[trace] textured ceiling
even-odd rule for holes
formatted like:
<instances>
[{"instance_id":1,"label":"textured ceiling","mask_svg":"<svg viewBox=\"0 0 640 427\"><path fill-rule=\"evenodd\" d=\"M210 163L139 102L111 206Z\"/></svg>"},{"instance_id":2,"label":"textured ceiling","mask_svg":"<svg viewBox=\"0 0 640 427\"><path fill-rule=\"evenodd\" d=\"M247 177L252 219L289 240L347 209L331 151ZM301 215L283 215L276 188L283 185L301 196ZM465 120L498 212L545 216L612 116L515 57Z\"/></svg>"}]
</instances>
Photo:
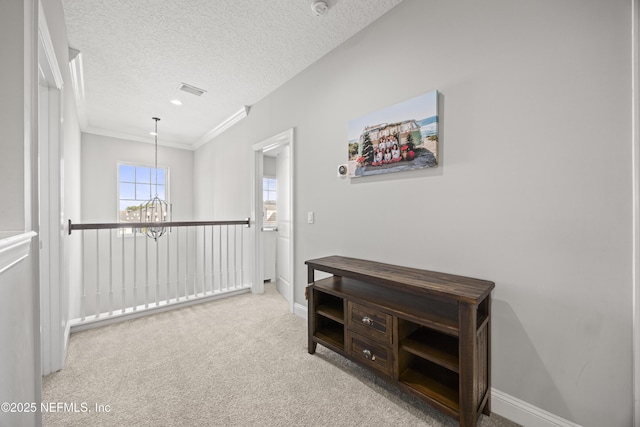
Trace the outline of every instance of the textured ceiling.
<instances>
[{"instance_id":1,"label":"textured ceiling","mask_svg":"<svg viewBox=\"0 0 640 427\"><path fill-rule=\"evenodd\" d=\"M330 8L324 16L316 16L311 9L312 0L63 0L70 46L82 52L85 94L83 131L153 141L149 133L153 128L152 116L159 116L159 144L193 148L202 142L203 137L225 119L247 105L252 105L388 11L403 0L327 0ZM207 90L205 94L199 97L179 91L182 82ZM179 98L184 104L176 107L169 102Z\"/></svg>"}]
</instances>

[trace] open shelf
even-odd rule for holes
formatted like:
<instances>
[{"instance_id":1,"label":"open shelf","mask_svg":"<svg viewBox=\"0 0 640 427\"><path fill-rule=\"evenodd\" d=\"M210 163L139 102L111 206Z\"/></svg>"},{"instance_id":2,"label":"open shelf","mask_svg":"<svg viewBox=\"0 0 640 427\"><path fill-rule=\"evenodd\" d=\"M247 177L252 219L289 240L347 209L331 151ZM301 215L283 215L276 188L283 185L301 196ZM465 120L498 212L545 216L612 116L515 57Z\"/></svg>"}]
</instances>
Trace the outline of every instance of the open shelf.
<instances>
[{"instance_id":1,"label":"open shelf","mask_svg":"<svg viewBox=\"0 0 640 427\"><path fill-rule=\"evenodd\" d=\"M424 327L421 327L400 342L400 349L435 363L454 372L459 373L458 339Z\"/></svg>"},{"instance_id":2,"label":"open shelf","mask_svg":"<svg viewBox=\"0 0 640 427\"><path fill-rule=\"evenodd\" d=\"M316 313L335 321L344 324L344 302L343 298L330 294L313 290L316 300Z\"/></svg>"},{"instance_id":3,"label":"open shelf","mask_svg":"<svg viewBox=\"0 0 640 427\"><path fill-rule=\"evenodd\" d=\"M345 299L379 308L383 310L390 310L403 313L404 317L417 321L432 328L453 336L458 336L458 313L457 304L449 303L438 299L425 296L421 297L397 290L380 287L372 288L370 284L346 277L333 276L328 278L315 281L314 286L316 290L321 290L320 294L334 296L340 300ZM318 305L325 304L319 302Z\"/></svg>"},{"instance_id":4,"label":"open shelf","mask_svg":"<svg viewBox=\"0 0 640 427\"><path fill-rule=\"evenodd\" d=\"M344 325L328 318L321 316L317 316L315 337L323 342L334 346L342 350L345 348L344 329Z\"/></svg>"},{"instance_id":5,"label":"open shelf","mask_svg":"<svg viewBox=\"0 0 640 427\"><path fill-rule=\"evenodd\" d=\"M343 335L334 330L324 330L316 333L316 337L320 340L326 343L334 346L344 350L344 344Z\"/></svg>"},{"instance_id":6,"label":"open shelf","mask_svg":"<svg viewBox=\"0 0 640 427\"><path fill-rule=\"evenodd\" d=\"M343 307L337 308L331 305L319 305L316 309L316 314L321 315L335 321L344 324L344 312L342 308Z\"/></svg>"},{"instance_id":7,"label":"open shelf","mask_svg":"<svg viewBox=\"0 0 640 427\"><path fill-rule=\"evenodd\" d=\"M413 390L438 402L450 408L455 411L459 411L459 394L458 375L450 371L428 361L415 356L407 368L400 375L399 381Z\"/></svg>"}]
</instances>

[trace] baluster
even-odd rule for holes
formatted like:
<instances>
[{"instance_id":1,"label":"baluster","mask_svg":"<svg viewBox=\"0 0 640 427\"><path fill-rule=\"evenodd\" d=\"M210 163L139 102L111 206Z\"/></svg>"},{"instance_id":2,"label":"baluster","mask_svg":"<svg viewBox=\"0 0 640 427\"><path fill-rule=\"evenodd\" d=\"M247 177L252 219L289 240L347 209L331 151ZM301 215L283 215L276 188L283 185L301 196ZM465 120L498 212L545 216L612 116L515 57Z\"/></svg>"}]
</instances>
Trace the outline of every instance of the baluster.
<instances>
[{"instance_id":1,"label":"baluster","mask_svg":"<svg viewBox=\"0 0 640 427\"><path fill-rule=\"evenodd\" d=\"M188 286L189 264L189 243L188 245L189 239L189 230L190 229L186 228L186 262L185 283L185 299L189 299Z\"/></svg>"},{"instance_id":2,"label":"baluster","mask_svg":"<svg viewBox=\"0 0 640 427\"><path fill-rule=\"evenodd\" d=\"M108 305L109 303L108 313L110 317L113 313L113 280L112 275L113 271L112 253L113 255L112 243L113 231L108 229L109 233L109 300Z\"/></svg>"},{"instance_id":3,"label":"baluster","mask_svg":"<svg viewBox=\"0 0 640 427\"><path fill-rule=\"evenodd\" d=\"M133 228L133 250L134 254L133 259L133 284L134 282L133 291L133 302L132 304L134 313L137 309L137 228Z\"/></svg>"},{"instance_id":4,"label":"baluster","mask_svg":"<svg viewBox=\"0 0 640 427\"><path fill-rule=\"evenodd\" d=\"M145 291L145 296L144 305L145 309L148 308L149 294L149 269L148 246L148 242L149 238L145 236Z\"/></svg>"},{"instance_id":5,"label":"baluster","mask_svg":"<svg viewBox=\"0 0 640 427\"><path fill-rule=\"evenodd\" d=\"M219 291L222 292L222 280L223 282L222 273L222 227L218 225L219 237L219 249L218 253L219 257L219 274L218 272L219 280Z\"/></svg>"},{"instance_id":6,"label":"baluster","mask_svg":"<svg viewBox=\"0 0 640 427\"><path fill-rule=\"evenodd\" d=\"M233 226L233 279L236 289L238 286L238 224Z\"/></svg>"},{"instance_id":7,"label":"baluster","mask_svg":"<svg viewBox=\"0 0 640 427\"><path fill-rule=\"evenodd\" d=\"M166 274L166 301L168 305L170 301L170 240L171 230L169 230L169 232L165 235L167 236L166 241L167 239L166 265L167 269Z\"/></svg>"},{"instance_id":8,"label":"baluster","mask_svg":"<svg viewBox=\"0 0 640 427\"><path fill-rule=\"evenodd\" d=\"M202 261L202 273L203 271L202 280L202 290L203 296L206 295L207 291L207 278L206 269L207 265L206 250L206 225L202 227L203 242Z\"/></svg>"},{"instance_id":9,"label":"baluster","mask_svg":"<svg viewBox=\"0 0 640 427\"><path fill-rule=\"evenodd\" d=\"M197 245L198 231L198 227L193 227L194 229L194 272L193 293L194 297L198 297L197 286L198 263Z\"/></svg>"},{"instance_id":10,"label":"baluster","mask_svg":"<svg viewBox=\"0 0 640 427\"><path fill-rule=\"evenodd\" d=\"M180 254L179 245L180 241L179 237L180 231L180 227L176 227L176 282L176 301L180 300L179 292L180 278Z\"/></svg>"},{"instance_id":11,"label":"baluster","mask_svg":"<svg viewBox=\"0 0 640 427\"><path fill-rule=\"evenodd\" d=\"M213 244L213 239L215 227L211 224L211 292L213 295L214 289L214 269L213 269L215 261L214 261Z\"/></svg>"},{"instance_id":12,"label":"baluster","mask_svg":"<svg viewBox=\"0 0 640 427\"><path fill-rule=\"evenodd\" d=\"M96 318L100 318L100 271L99 250L99 229L96 229Z\"/></svg>"},{"instance_id":13,"label":"baluster","mask_svg":"<svg viewBox=\"0 0 640 427\"><path fill-rule=\"evenodd\" d=\"M86 288L85 284L86 280L84 275L85 271L84 267L85 263L85 232L86 231L82 230L81 249L81 289L82 296L81 301L81 320L84 321L86 317Z\"/></svg>"},{"instance_id":14,"label":"baluster","mask_svg":"<svg viewBox=\"0 0 640 427\"><path fill-rule=\"evenodd\" d=\"M157 308L159 305L160 282L159 277L159 243L156 239L156 246L155 244L156 250L156 295L155 304Z\"/></svg>"},{"instance_id":15,"label":"baluster","mask_svg":"<svg viewBox=\"0 0 640 427\"><path fill-rule=\"evenodd\" d=\"M228 224L224 227L226 227L226 247L227 245L226 252L227 273L226 291L227 290L229 290L230 276L230 268L229 263L230 259L229 252L229 228Z\"/></svg>"},{"instance_id":16,"label":"baluster","mask_svg":"<svg viewBox=\"0 0 640 427\"><path fill-rule=\"evenodd\" d=\"M242 227L240 235L240 285L244 287L244 227Z\"/></svg>"},{"instance_id":17,"label":"baluster","mask_svg":"<svg viewBox=\"0 0 640 427\"><path fill-rule=\"evenodd\" d=\"M125 237L124 230L121 235L122 245L122 303L122 314L126 313L125 312L126 307L126 303L125 296L126 298L125 281Z\"/></svg>"}]
</instances>

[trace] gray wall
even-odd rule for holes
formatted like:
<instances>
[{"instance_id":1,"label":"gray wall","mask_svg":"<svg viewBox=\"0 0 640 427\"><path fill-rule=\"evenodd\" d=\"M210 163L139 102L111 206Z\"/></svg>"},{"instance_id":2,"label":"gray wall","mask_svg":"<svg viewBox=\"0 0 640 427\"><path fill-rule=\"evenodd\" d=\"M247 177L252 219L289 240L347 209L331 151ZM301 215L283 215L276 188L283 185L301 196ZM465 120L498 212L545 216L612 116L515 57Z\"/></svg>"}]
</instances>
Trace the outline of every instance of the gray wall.
<instances>
[{"instance_id":1,"label":"gray wall","mask_svg":"<svg viewBox=\"0 0 640 427\"><path fill-rule=\"evenodd\" d=\"M35 282L32 278L32 257L30 256L24 260L0 274L0 344L0 402L8 402L37 403L39 411L40 389L40 369L35 370L35 364L40 362L39 356L36 363L36 356L40 348L39 343L40 335L33 332L39 327L33 315L35 297L29 284ZM19 426L30 427L36 425L39 414L31 412L7 413L3 411L0 415L0 426Z\"/></svg>"},{"instance_id":2,"label":"gray wall","mask_svg":"<svg viewBox=\"0 0 640 427\"><path fill-rule=\"evenodd\" d=\"M631 3L626 0L515 1L511 0L464 1L406 0L396 8L252 107L249 117L195 153L196 216L245 217L250 213L250 146L290 127L295 127L295 300L304 305L305 260L334 253L494 280L493 387L582 426L632 425L631 275L632 200L631 161ZM441 166L437 169L350 181L336 178L335 167L346 161L348 120L434 89L441 91ZM380 216L396 220L396 227L379 227ZM306 211L315 211L316 224L306 224Z\"/></svg>"},{"instance_id":3,"label":"gray wall","mask_svg":"<svg viewBox=\"0 0 640 427\"><path fill-rule=\"evenodd\" d=\"M24 10L27 6L21 2L13 1L1 1L0 6L0 53L3 65L0 69L0 90L5 101L0 104L0 129L2 129L0 144L2 151L0 158L0 193L4 199L0 206L0 232L18 233L25 231L25 218L30 214L24 210L27 203L25 191L25 143L30 117L25 117L25 112L29 112L30 99L25 92L25 80L31 77L25 65L25 56L29 57L31 53L25 46L25 27Z\"/></svg>"},{"instance_id":4,"label":"gray wall","mask_svg":"<svg viewBox=\"0 0 640 427\"><path fill-rule=\"evenodd\" d=\"M2 98L0 109L0 202L0 239L37 228L37 224L32 224L32 213L37 211L37 201L32 184L37 177L32 171L37 159L37 151L32 151L37 145L37 19L37 1L6 1L0 2L0 57L2 61L0 68L0 91ZM41 397L39 313L39 296L38 281L33 272L37 272L32 263L38 263L36 253L0 274L0 402L33 402L39 404ZM39 413L0 413L0 425L23 426L39 425L41 418ZM32 241L32 253L37 247L35 237Z\"/></svg>"},{"instance_id":5,"label":"gray wall","mask_svg":"<svg viewBox=\"0 0 640 427\"><path fill-rule=\"evenodd\" d=\"M152 166L154 165L154 145L145 143L91 134L82 133L82 222L118 222L118 208L117 199L118 195L117 168L118 162L129 162ZM173 219L180 221L192 220L193 214L193 152L170 147L158 146L158 166L165 166L169 168L170 182L169 195L173 210ZM150 127L154 124L149 119Z\"/></svg>"}]
</instances>

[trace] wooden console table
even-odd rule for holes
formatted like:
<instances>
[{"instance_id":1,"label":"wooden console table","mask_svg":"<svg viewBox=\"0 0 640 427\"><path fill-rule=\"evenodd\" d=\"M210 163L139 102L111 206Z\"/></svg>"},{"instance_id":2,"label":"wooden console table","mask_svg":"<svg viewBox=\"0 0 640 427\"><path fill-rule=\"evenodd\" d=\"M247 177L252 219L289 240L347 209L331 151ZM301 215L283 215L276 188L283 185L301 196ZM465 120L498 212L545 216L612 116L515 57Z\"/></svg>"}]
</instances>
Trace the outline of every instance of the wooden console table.
<instances>
[{"instance_id":1,"label":"wooden console table","mask_svg":"<svg viewBox=\"0 0 640 427\"><path fill-rule=\"evenodd\" d=\"M491 291L495 286L493 282L465 277L338 256L305 261L308 267L308 352L313 355L318 343L358 363L410 393L459 420L461 426L475 426L481 412L490 416ZM334 276L314 281L315 270L330 273Z\"/></svg>"}]
</instances>

